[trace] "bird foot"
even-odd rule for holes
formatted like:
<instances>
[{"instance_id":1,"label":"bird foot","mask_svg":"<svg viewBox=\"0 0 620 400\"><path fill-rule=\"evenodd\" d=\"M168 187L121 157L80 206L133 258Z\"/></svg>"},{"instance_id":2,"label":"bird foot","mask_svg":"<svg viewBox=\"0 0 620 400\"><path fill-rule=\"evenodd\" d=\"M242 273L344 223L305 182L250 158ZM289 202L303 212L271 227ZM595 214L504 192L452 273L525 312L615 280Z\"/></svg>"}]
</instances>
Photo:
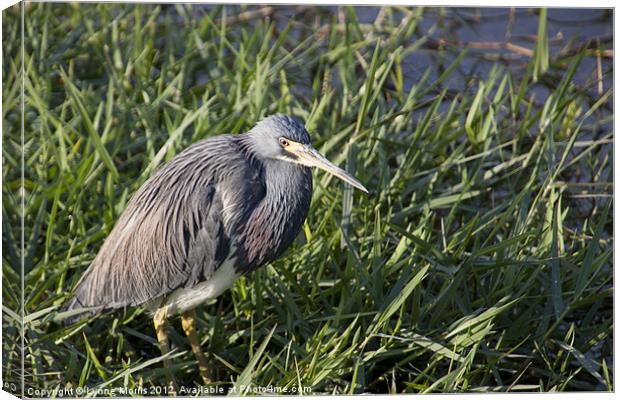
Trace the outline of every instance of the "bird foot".
<instances>
[{"instance_id":1,"label":"bird foot","mask_svg":"<svg viewBox=\"0 0 620 400\"><path fill-rule=\"evenodd\" d=\"M204 384L208 385L212 384L212 380L210 376L210 370L205 356L202 350L195 326L195 311L193 310L183 312L181 320L183 329L190 343L193 352L198 362L200 374Z\"/></svg>"},{"instance_id":2,"label":"bird foot","mask_svg":"<svg viewBox=\"0 0 620 400\"><path fill-rule=\"evenodd\" d=\"M161 353L165 355L170 352L167 328L168 309L164 306L156 310L153 320L158 342ZM167 357L163 359L164 368L167 370L166 373L168 377L168 385L170 390L170 394L176 395L176 383L173 376L170 371L171 365L170 361Z\"/></svg>"}]
</instances>

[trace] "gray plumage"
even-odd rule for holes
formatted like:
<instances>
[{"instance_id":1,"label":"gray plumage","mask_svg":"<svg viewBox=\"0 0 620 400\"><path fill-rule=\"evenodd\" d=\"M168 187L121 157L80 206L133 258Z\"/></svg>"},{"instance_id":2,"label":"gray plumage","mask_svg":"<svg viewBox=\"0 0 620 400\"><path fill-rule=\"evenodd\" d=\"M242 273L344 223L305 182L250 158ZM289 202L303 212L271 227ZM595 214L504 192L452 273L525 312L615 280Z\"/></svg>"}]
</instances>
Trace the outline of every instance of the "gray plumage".
<instances>
[{"instance_id":1,"label":"gray plumage","mask_svg":"<svg viewBox=\"0 0 620 400\"><path fill-rule=\"evenodd\" d=\"M105 309L139 305L163 298L182 288L193 288L201 282L207 282L226 260L231 260L236 273L243 274L279 257L292 242L300 230L309 209L312 189L311 161L304 161L304 151L315 152L311 147L309 135L301 123L290 117L276 115L263 120L247 133L239 135L221 135L197 142L176 156L146 181L133 196L94 260L76 286L74 298L67 304L66 309L89 308L95 312ZM290 152L289 141L295 145L296 153ZM345 180L351 177L339 169L335 174L345 174Z\"/></svg>"}]
</instances>

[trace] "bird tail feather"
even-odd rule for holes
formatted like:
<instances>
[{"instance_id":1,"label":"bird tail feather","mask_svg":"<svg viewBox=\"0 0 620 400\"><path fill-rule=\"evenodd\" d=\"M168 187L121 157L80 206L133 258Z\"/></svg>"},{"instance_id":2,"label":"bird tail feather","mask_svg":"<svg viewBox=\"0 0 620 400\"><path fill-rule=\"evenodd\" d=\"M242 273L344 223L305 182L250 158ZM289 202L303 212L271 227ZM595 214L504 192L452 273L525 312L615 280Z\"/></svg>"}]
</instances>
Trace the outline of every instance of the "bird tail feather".
<instances>
[{"instance_id":1,"label":"bird tail feather","mask_svg":"<svg viewBox=\"0 0 620 400\"><path fill-rule=\"evenodd\" d=\"M75 296L69 302L65 304L57 318L62 320L65 326L71 325L93 316L101 312L104 307L85 307L81 302L77 296Z\"/></svg>"}]
</instances>

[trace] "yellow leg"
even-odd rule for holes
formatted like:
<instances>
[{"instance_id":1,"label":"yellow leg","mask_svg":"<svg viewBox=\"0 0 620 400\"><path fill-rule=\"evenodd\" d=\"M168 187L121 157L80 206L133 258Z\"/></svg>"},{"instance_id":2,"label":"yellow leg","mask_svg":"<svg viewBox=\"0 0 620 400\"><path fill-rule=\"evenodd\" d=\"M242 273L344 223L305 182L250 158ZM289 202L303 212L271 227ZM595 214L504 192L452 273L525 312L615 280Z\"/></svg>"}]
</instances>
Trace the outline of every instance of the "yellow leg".
<instances>
[{"instance_id":1,"label":"yellow leg","mask_svg":"<svg viewBox=\"0 0 620 400\"><path fill-rule=\"evenodd\" d=\"M198 362L199 370L203 381L206 386L212 383L212 382L207 361L201 348L200 342L195 327L195 314L194 310L183 312L182 317L182 326L189 341L193 352Z\"/></svg>"},{"instance_id":2,"label":"yellow leg","mask_svg":"<svg viewBox=\"0 0 620 400\"><path fill-rule=\"evenodd\" d=\"M167 307L160 307L155 313L153 320L158 342L162 355L168 354L170 350L167 331ZM176 385L173 377L170 372L169 368L171 367L170 360L166 358L163 361L164 366L167 370L168 380L168 384L172 394L176 395Z\"/></svg>"}]
</instances>

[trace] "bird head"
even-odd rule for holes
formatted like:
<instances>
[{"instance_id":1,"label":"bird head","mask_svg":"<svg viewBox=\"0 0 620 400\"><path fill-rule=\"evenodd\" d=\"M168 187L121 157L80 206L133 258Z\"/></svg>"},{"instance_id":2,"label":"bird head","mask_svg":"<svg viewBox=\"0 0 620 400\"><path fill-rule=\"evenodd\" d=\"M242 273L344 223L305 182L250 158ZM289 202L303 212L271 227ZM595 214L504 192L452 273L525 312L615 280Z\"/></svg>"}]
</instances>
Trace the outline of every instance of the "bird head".
<instances>
[{"instance_id":1,"label":"bird head","mask_svg":"<svg viewBox=\"0 0 620 400\"><path fill-rule=\"evenodd\" d=\"M347 183L368 194L368 191L357 179L331 162L322 155L312 146L309 134L302 123L298 120L281 114L277 114L264 118L249 133L253 138L254 149L265 159L272 159L301 165L312 168L318 168L333 175Z\"/></svg>"}]
</instances>

